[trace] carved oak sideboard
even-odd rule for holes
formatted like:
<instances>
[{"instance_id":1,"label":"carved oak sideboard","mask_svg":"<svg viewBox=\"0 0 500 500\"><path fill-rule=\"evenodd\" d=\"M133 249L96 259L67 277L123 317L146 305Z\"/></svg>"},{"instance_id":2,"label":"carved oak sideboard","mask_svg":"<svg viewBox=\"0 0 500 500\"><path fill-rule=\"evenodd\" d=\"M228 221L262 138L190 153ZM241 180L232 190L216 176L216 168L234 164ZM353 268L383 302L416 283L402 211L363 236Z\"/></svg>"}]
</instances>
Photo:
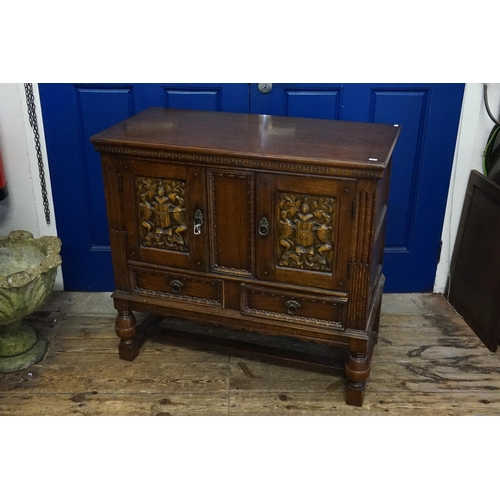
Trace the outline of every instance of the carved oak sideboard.
<instances>
[{"instance_id":1,"label":"carved oak sideboard","mask_svg":"<svg viewBox=\"0 0 500 500\"><path fill-rule=\"evenodd\" d=\"M162 317L177 317L267 336L282 336L327 346L333 357L307 355L270 347L235 340L224 346L240 355L259 355L264 359L290 361L304 367L323 367L327 372L341 368L347 378L347 404L362 405L374 345L377 337L384 277L382 271L391 157L400 129L398 125L363 123L256 115L150 108L92 137L95 149L101 154L116 288L113 297L117 311L116 332L120 338L119 357L132 361L137 356L145 333ZM152 313L138 327L133 311Z\"/></svg>"}]
</instances>

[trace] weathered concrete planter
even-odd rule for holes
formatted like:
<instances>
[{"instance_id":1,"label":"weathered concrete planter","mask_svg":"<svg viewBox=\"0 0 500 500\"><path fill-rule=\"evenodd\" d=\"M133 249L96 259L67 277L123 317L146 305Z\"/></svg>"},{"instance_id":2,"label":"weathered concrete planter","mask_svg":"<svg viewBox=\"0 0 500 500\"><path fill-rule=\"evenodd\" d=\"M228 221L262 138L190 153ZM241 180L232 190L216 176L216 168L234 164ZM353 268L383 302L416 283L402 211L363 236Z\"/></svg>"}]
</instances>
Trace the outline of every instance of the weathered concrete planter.
<instances>
[{"instance_id":1,"label":"weathered concrete planter","mask_svg":"<svg viewBox=\"0 0 500 500\"><path fill-rule=\"evenodd\" d=\"M24 369L38 362L43 357L46 347L46 342L42 339L38 339L35 330L24 323L23 318L34 311L40 306L51 291L54 283L58 267L61 263L60 251L62 242L56 237L45 236L34 240L32 233L25 231L12 231L8 236L0 237L0 373L7 373Z\"/></svg>"}]
</instances>

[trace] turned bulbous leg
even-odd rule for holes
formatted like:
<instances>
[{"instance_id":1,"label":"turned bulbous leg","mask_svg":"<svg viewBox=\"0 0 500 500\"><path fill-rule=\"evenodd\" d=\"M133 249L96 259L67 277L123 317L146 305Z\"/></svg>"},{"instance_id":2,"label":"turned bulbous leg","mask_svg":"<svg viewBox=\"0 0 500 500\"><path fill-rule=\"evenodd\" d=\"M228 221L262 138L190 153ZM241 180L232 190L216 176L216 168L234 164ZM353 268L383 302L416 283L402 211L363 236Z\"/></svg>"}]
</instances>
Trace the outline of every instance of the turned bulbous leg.
<instances>
[{"instance_id":1,"label":"turned bulbous leg","mask_svg":"<svg viewBox=\"0 0 500 500\"><path fill-rule=\"evenodd\" d=\"M139 347L135 341L135 337L137 332L137 321L131 310L118 311L115 328L116 333L120 339L119 350L119 357L122 359L131 361L135 359L139 353Z\"/></svg>"},{"instance_id":2,"label":"turned bulbous leg","mask_svg":"<svg viewBox=\"0 0 500 500\"><path fill-rule=\"evenodd\" d=\"M345 374L348 380L346 395L346 403L349 405L358 406L362 406L364 398L366 381L369 377L370 373L370 364L369 359L366 353L356 352L351 351L345 366Z\"/></svg>"}]
</instances>

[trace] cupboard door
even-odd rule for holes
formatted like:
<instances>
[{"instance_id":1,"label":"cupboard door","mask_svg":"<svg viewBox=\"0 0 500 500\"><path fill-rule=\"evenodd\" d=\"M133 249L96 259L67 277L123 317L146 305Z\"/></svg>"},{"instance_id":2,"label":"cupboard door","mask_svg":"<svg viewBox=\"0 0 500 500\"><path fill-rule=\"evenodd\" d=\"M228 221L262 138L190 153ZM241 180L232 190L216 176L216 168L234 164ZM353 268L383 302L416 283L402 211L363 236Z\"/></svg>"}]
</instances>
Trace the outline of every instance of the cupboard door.
<instances>
[{"instance_id":1,"label":"cupboard door","mask_svg":"<svg viewBox=\"0 0 500 500\"><path fill-rule=\"evenodd\" d=\"M256 219L257 277L264 280L337 290L349 290L348 269L351 254L356 190L356 180L347 180L325 179L306 177L259 174L258 179Z\"/></svg>"},{"instance_id":2,"label":"cupboard door","mask_svg":"<svg viewBox=\"0 0 500 500\"><path fill-rule=\"evenodd\" d=\"M125 214L128 246L130 259L171 267L206 271L206 235L204 191L204 178L202 169L198 167L176 165L155 161L133 159L123 164L123 188L125 196L123 198L123 210Z\"/></svg>"},{"instance_id":3,"label":"cupboard door","mask_svg":"<svg viewBox=\"0 0 500 500\"><path fill-rule=\"evenodd\" d=\"M208 183L208 218L210 238L210 269L214 272L243 277L254 277L255 258L254 245L254 207L255 173L233 169L207 169Z\"/></svg>"}]
</instances>

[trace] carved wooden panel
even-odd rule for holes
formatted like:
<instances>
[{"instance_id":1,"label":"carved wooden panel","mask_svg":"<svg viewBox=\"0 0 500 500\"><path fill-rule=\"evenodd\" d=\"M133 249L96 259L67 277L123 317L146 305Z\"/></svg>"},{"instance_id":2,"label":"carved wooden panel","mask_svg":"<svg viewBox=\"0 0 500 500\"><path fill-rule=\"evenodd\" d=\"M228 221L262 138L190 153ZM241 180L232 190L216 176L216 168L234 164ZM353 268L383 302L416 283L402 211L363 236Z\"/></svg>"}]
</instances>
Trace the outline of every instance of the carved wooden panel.
<instances>
[{"instance_id":1,"label":"carved wooden panel","mask_svg":"<svg viewBox=\"0 0 500 500\"><path fill-rule=\"evenodd\" d=\"M278 266L317 271L330 273L332 271L334 222L336 198L310 195L279 192L278 197L278 224L279 228L277 242Z\"/></svg>"},{"instance_id":2,"label":"carved wooden panel","mask_svg":"<svg viewBox=\"0 0 500 500\"><path fill-rule=\"evenodd\" d=\"M136 182L139 206L140 242L142 246L171 250L182 252L188 252L186 213L185 209L186 201L186 185L185 181L145 177L137 177Z\"/></svg>"}]
</instances>

